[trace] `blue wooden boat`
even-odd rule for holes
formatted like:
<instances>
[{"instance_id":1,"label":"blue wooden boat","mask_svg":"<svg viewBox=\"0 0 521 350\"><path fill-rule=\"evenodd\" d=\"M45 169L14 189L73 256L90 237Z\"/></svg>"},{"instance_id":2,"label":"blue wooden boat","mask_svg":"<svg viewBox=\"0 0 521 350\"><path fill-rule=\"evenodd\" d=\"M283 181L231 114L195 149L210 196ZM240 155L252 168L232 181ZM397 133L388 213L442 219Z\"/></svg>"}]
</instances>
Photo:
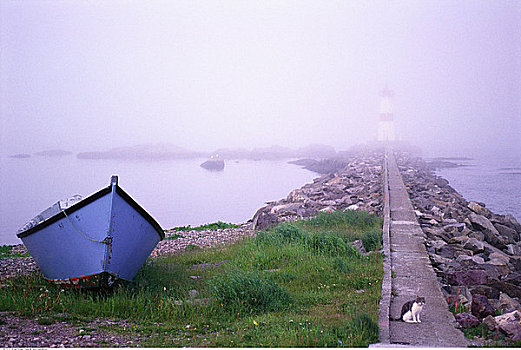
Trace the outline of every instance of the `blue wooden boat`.
<instances>
[{"instance_id":1,"label":"blue wooden boat","mask_svg":"<svg viewBox=\"0 0 521 350\"><path fill-rule=\"evenodd\" d=\"M118 176L112 176L110 185L84 199L76 197L67 202L61 201L47 209L19 230L17 234L35 260L46 279L58 284L86 287L110 287L117 279L132 280L157 244L164 236L164 231L158 223L122 189L118 185Z\"/></svg>"}]
</instances>

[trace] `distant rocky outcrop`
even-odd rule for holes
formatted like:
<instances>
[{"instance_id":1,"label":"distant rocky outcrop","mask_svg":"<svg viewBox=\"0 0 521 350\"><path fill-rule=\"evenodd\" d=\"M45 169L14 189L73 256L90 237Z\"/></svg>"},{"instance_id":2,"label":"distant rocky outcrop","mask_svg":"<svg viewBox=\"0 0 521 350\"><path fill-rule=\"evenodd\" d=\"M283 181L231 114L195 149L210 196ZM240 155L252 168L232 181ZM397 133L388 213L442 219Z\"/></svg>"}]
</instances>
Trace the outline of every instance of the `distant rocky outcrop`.
<instances>
[{"instance_id":1,"label":"distant rocky outcrop","mask_svg":"<svg viewBox=\"0 0 521 350\"><path fill-rule=\"evenodd\" d=\"M210 159L200 164L201 167L211 171L220 171L224 170L224 166L225 166L224 160L218 159Z\"/></svg>"},{"instance_id":2,"label":"distant rocky outcrop","mask_svg":"<svg viewBox=\"0 0 521 350\"><path fill-rule=\"evenodd\" d=\"M472 158L462 157L437 157L430 160L426 161L426 163L431 169L436 170L448 168L454 168L470 166L467 164L461 162L464 162L473 160Z\"/></svg>"},{"instance_id":3,"label":"distant rocky outcrop","mask_svg":"<svg viewBox=\"0 0 521 350\"><path fill-rule=\"evenodd\" d=\"M114 148L108 151L96 152L84 152L76 154L78 159L109 159L132 160L161 160L184 159L206 157L206 153L191 151L174 145L163 143L157 144L143 144L134 146Z\"/></svg>"},{"instance_id":4,"label":"distant rocky outcrop","mask_svg":"<svg viewBox=\"0 0 521 350\"><path fill-rule=\"evenodd\" d=\"M22 153L18 154L9 155L10 158L24 159L32 157L31 156L30 154Z\"/></svg>"},{"instance_id":5,"label":"distant rocky outcrop","mask_svg":"<svg viewBox=\"0 0 521 350\"><path fill-rule=\"evenodd\" d=\"M319 174L326 174L334 172L343 168L349 164L349 160L344 158L335 158L321 159L319 160L306 158L288 162L288 163L297 165L301 166L305 169L315 172Z\"/></svg>"},{"instance_id":6,"label":"distant rocky outcrop","mask_svg":"<svg viewBox=\"0 0 521 350\"><path fill-rule=\"evenodd\" d=\"M54 149L56 150L46 150L34 153L34 155L38 156L49 157L60 157L67 156L73 154L72 152L64 150Z\"/></svg>"}]
</instances>

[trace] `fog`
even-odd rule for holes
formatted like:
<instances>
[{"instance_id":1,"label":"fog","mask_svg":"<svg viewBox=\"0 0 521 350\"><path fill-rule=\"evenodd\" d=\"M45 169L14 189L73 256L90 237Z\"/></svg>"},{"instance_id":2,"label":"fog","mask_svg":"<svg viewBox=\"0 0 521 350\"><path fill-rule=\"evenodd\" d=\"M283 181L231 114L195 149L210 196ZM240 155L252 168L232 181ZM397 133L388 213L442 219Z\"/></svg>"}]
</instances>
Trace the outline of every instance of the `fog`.
<instances>
[{"instance_id":1,"label":"fog","mask_svg":"<svg viewBox=\"0 0 521 350\"><path fill-rule=\"evenodd\" d=\"M375 139L378 121L380 90L387 85L395 94L393 99L396 132L401 139L423 147L429 154L491 149L519 153L521 128L521 1L213 1L87 1L1 0L0 5L1 150L3 154L28 153L57 148L81 152L151 142L167 142L190 149L209 150L225 147L287 146L298 147L313 143L321 143L344 149L354 144Z\"/></svg>"}]
</instances>

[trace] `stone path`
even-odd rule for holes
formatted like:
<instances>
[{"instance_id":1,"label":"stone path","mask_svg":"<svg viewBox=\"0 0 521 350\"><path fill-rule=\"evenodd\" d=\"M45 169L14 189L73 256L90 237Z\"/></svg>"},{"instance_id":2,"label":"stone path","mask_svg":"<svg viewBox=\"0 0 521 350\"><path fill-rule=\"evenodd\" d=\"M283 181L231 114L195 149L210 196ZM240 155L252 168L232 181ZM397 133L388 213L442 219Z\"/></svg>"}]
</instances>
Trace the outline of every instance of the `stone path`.
<instances>
[{"instance_id":1,"label":"stone path","mask_svg":"<svg viewBox=\"0 0 521 350\"><path fill-rule=\"evenodd\" d=\"M380 321L381 337L381 343L375 346L454 347L466 347L469 343L460 330L456 329L456 322L449 310L432 267L425 248L423 232L417 221L411 202L400 174L392 151L388 151L386 158L385 180L387 187L386 191L387 217L384 208L384 235L384 254L386 249L390 254L390 258L384 261L386 276L383 283ZM426 301L421 317L422 323L412 324L399 321L389 321L389 313L392 318L399 318L402 306L407 301L415 299L416 295L425 297ZM386 237L386 227L390 236Z\"/></svg>"}]
</instances>

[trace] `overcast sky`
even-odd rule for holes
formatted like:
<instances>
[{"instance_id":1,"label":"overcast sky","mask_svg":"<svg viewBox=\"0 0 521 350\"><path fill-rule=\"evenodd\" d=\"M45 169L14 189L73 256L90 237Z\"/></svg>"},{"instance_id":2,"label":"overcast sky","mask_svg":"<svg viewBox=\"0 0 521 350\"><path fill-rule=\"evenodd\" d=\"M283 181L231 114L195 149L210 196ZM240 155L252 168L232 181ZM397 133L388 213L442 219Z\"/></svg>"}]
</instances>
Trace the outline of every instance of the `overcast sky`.
<instances>
[{"instance_id":1,"label":"overcast sky","mask_svg":"<svg viewBox=\"0 0 521 350\"><path fill-rule=\"evenodd\" d=\"M312 143L326 143L341 149L376 137L380 91L386 84L395 92L394 105L397 134L415 144L430 148L446 149L495 147L519 152L521 129L521 1L321 1L208 1L118 1L0 0L1 145L3 153L21 153L56 148L85 151L150 142L169 142L186 148L209 150L221 147L250 147L275 144L296 147Z\"/></svg>"}]
</instances>

